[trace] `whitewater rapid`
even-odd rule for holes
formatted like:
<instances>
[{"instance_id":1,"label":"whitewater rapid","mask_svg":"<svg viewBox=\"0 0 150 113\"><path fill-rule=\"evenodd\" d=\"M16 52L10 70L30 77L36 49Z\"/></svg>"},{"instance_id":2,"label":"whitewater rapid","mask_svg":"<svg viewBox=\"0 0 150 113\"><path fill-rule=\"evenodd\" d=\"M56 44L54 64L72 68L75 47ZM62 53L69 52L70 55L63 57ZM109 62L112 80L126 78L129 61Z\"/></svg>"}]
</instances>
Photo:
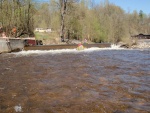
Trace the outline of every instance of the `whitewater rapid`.
<instances>
[{"instance_id":1,"label":"whitewater rapid","mask_svg":"<svg viewBox=\"0 0 150 113\"><path fill-rule=\"evenodd\" d=\"M23 49L23 51L11 53L11 54L20 55L24 55L39 54L54 54L69 53L78 53L87 52L85 53L96 51L111 50L121 50L126 48L120 48L120 46L113 44L112 43L111 47L107 48L99 48L97 47L87 48L83 50L71 49L65 49L51 50L32 50L24 51Z\"/></svg>"}]
</instances>

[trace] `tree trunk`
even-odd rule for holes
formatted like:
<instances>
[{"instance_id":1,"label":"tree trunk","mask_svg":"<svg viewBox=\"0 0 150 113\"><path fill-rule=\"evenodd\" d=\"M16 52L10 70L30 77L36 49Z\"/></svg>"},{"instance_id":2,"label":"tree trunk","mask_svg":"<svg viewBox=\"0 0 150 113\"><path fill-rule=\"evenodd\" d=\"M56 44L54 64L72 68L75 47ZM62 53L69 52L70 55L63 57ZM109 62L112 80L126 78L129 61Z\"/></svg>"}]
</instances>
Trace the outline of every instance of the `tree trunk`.
<instances>
[{"instance_id":1,"label":"tree trunk","mask_svg":"<svg viewBox=\"0 0 150 113\"><path fill-rule=\"evenodd\" d=\"M65 23L64 25L65 20L66 8L67 0L60 0L61 10L60 8L61 12L61 22L60 35L61 41L64 42L64 33Z\"/></svg>"}]
</instances>

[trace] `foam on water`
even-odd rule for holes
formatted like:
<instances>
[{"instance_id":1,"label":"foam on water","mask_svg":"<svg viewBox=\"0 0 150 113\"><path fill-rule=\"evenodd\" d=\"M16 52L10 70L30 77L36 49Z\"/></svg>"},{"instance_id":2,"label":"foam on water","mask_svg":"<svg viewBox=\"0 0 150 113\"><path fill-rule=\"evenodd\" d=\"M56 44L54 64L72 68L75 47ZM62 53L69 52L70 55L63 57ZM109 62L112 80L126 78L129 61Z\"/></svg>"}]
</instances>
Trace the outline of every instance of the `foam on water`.
<instances>
[{"instance_id":1,"label":"foam on water","mask_svg":"<svg viewBox=\"0 0 150 113\"><path fill-rule=\"evenodd\" d=\"M55 54L68 53L72 53L87 52L99 51L106 50L119 50L124 48L121 48L117 45L113 45L115 44L111 45L111 47L109 48L100 48L96 47L88 48L83 50L69 49L65 49L51 50L36 50L22 51L14 53L12 54L19 55L24 55L39 54Z\"/></svg>"},{"instance_id":2,"label":"foam on water","mask_svg":"<svg viewBox=\"0 0 150 113\"><path fill-rule=\"evenodd\" d=\"M19 106L15 106L14 108L16 112L22 112L22 108L19 104Z\"/></svg>"},{"instance_id":3,"label":"foam on water","mask_svg":"<svg viewBox=\"0 0 150 113\"><path fill-rule=\"evenodd\" d=\"M124 49L120 47L120 45L112 44L111 47L111 49Z\"/></svg>"}]
</instances>

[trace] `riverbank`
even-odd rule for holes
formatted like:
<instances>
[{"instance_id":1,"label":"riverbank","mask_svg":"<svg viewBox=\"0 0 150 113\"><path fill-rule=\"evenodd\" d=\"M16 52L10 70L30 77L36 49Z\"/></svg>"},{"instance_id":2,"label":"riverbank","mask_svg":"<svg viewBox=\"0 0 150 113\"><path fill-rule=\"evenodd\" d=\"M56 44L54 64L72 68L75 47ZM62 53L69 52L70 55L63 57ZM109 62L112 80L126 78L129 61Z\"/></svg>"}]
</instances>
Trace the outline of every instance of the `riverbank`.
<instances>
[{"instance_id":1,"label":"riverbank","mask_svg":"<svg viewBox=\"0 0 150 113\"><path fill-rule=\"evenodd\" d=\"M150 39L139 39L137 42L137 44L132 46L131 48L135 49L139 48L138 49L150 48Z\"/></svg>"}]
</instances>

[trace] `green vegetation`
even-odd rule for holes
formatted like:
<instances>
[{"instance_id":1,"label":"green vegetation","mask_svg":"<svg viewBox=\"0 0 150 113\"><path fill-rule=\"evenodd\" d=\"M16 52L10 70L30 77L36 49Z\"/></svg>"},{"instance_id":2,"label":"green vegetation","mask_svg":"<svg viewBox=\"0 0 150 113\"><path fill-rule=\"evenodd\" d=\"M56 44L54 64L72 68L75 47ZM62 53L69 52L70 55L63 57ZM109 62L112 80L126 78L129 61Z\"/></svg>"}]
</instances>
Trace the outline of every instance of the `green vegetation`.
<instances>
[{"instance_id":1,"label":"green vegetation","mask_svg":"<svg viewBox=\"0 0 150 113\"><path fill-rule=\"evenodd\" d=\"M40 40L49 39L47 38L52 39L53 38L52 34L48 33L45 33L35 32L35 38L38 40Z\"/></svg>"},{"instance_id":2,"label":"green vegetation","mask_svg":"<svg viewBox=\"0 0 150 113\"><path fill-rule=\"evenodd\" d=\"M35 32L33 32L35 28L52 28L53 33L35 33L35 36L37 39L48 40L54 40L56 41L60 39L60 36L64 38L77 39L82 40L86 38L87 40L97 42L109 42L116 43L122 41L130 43L131 41L131 36L142 33L145 34L150 34L150 15L145 14L143 11L137 12L136 10L132 13L127 13L120 7L110 3L106 0L100 4L95 6L93 5L92 0L71 0L67 1L63 0L50 0L50 3L34 2L37 0L12 0L10 3L10 0L0 0L0 15L4 16L0 16L0 24L5 30L8 36L12 35L11 30L15 25L17 29L16 37L24 34L28 34L29 36L33 36Z\"/></svg>"},{"instance_id":3,"label":"green vegetation","mask_svg":"<svg viewBox=\"0 0 150 113\"><path fill-rule=\"evenodd\" d=\"M33 22L34 24L33 16L37 10L36 11L35 6L32 1L33 0L0 0L0 21L1 33L2 31L6 33L7 36L12 37L20 37L22 35L34 36L33 30L34 30ZM15 32L12 30L15 29Z\"/></svg>"},{"instance_id":4,"label":"green vegetation","mask_svg":"<svg viewBox=\"0 0 150 113\"><path fill-rule=\"evenodd\" d=\"M41 33L39 32L35 32L35 36L36 40L42 40L44 44L56 44L60 43L60 41L59 34L56 32L47 33L45 32Z\"/></svg>"}]
</instances>

